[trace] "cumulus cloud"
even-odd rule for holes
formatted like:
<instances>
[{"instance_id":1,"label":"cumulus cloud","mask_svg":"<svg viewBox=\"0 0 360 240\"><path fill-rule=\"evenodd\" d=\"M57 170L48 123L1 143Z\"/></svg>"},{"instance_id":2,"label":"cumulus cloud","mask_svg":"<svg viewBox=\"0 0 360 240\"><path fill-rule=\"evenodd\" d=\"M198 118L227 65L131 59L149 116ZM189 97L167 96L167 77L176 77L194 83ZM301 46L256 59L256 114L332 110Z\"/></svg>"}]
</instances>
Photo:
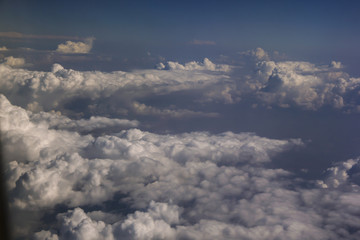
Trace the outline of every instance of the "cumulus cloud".
<instances>
[{"instance_id":1,"label":"cumulus cloud","mask_svg":"<svg viewBox=\"0 0 360 240\"><path fill-rule=\"evenodd\" d=\"M162 63L158 64L158 69L181 70L185 70L189 71L198 70L220 71L221 72L228 72L232 69L229 65L221 64L215 64L212 62L207 58L205 58L203 62L204 63L201 63L194 61L187 63L183 65L177 62L168 61L166 66Z\"/></svg>"},{"instance_id":2,"label":"cumulus cloud","mask_svg":"<svg viewBox=\"0 0 360 240\"><path fill-rule=\"evenodd\" d=\"M334 71L325 66L317 66L313 64L305 62L281 62L277 63L272 61L266 61L258 63L258 70L259 82L253 83L252 87L258 89L257 96L265 103L270 105L275 104L281 106L290 106L294 105L311 110L315 110L325 105L329 105L335 108L345 108L347 104L344 99L348 93L350 95L359 88L360 78L351 78L346 73L337 71L338 67Z\"/></svg>"},{"instance_id":3,"label":"cumulus cloud","mask_svg":"<svg viewBox=\"0 0 360 240\"><path fill-rule=\"evenodd\" d=\"M0 46L0 51L7 51L8 50L7 47L3 46L1 48Z\"/></svg>"},{"instance_id":4,"label":"cumulus cloud","mask_svg":"<svg viewBox=\"0 0 360 240\"><path fill-rule=\"evenodd\" d=\"M323 188L337 188L341 187L343 188L347 188L352 187L350 188L359 187L357 186L360 182L360 158L356 159L350 159L346 161L337 163L332 167L327 169L326 174L327 175L325 179L326 180L318 180L318 185Z\"/></svg>"},{"instance_id":5,"label":"cumulus cloud","mask_svg":"<svg viewBox=\"0 0 360 240\"><path fill-rule=\"evenodd\" d=\"M216 64L206 58L201 62L190 62L183 64L176 62L159 63L157 69L139 70L128 72L117 71L109 73L94 71L83 72L70 69L64 69L60 64L55 64L51 72L46 72L12 69L2 64L0 68L1 83L0 87L3 92L18 99L9 99L19 104L30 104L29 108L48 110L59 109L76 98L89 99L89 108L102 105L93 101L111 97L119 98L126 95L126 99L121 106L113 106L124 112L135 111L133 103L147 96L169 95L175 92L197 92L192 97L194 102L221 102L231 104L237 103L244 99L251 99L253 105L270 107L275 106L285 108L294 107L302 109L315 111L325 106L329 106L347 112L356 111L360 107L356 104L360 85L360 78L354 78L342 70L340 62L332 62L329 66L317 65L309 62L289 61L281 61L277 62L270 60L266 52L259 48L249 52L257 59L249 61L244 65L234 66L222 64ZM15 64L15 59L9 59L9 63ZM107 107L112 106L115 102L108 102ZM21 97L18 96L18 91L22 92ZM162 110L156 112L163 114Z\"/></svg>"},{"instance_id":6,"label":"cumulus cloud","mask_svg":"<svg viewBox=\"0 0 360 240\"><path fill-rule=\"evenodd\" d=\"M45 239L274 239L356 239L360 237L359 172L359 160L355 158L324 167L326 175L316 181L303 179L287 170L274 166L274 160L290 152L306 147L300 139L273 139L259 136L254 133L237 133L229 131L221 133L199 132L161 133L150 127L148 131L141 129L148 116L175 121L191 117L216 117L221 120L221 115L206 108L208 103L231 104L243 101L257 105L299 108L314 111L324 106L332 106L338 109L355 108L359 89L359 79L353 78L343 71L339 62L325 66L295 61L271 61L265 51L257 49L252 51L247 65L233 66L217 64L207 59L201 62L159 64L158 69L123 72L77 71L55 64L50 72L15 69L5 64L0 64L0 109L1 134L11 206L19 222L29 218L34 225L23 227L17 235L24 238ZM290 165L293 159L287 156Z\"/></svg>"},{"instance_id":7,"label":"cumulus cloud","mask_svg":"<svg viewBox=\"0 0 360 240\"><path fill-rule=\"evenodd\" d=\"M139 70L131 72L126 72L118 71L109 73L94 71L83 72L70 69L64 69L60 64L54 64L51 72L30 71L23 69L13 69L4 64L0 66L0 86L1 92L10 96L10 100L33 111L49 110L65 111L73 111L67 106L78 105L78 99L83 100L83 104L82 111L86 110L92 114L95 112L99 112L103 114L113 114L118 111L120 116L133 111L135 115L139 109L134 108L133 102L139 102L139 99L149 96L157 96L170 94L174 92L187 91L201 91L201 89L211 88L214 83L220 83L225 79L230 78L221 71L224 66L214 64L208 60L204 60L204 64L193 63L198 70ZM152 110L147 112L153 114L158 113L163 116L163 114L173 115L180 112L184 116L199 115L191 113L197 112L190 109L179 109L168 106L169 111L156 111ZM144 113L143 110L138 113Z\"/></svg>"},{"instance_id":8,"label":"cumulus cloud","mask_svg":"<svg viewBox=\"0 0 360 240\"><path fill-rule=\"evenodd\" d=\"M66 43L60 44L58 46L56 50L57 52L67 54L86 54L90 52L92 48L93 44L94 38L87 38L84 42L80 42L66 41Z\"/></svg>"},{"instance_id":9,"label":"cumulus cloud","mask_svg":"<svg viewBox=\"0 0 360 240\"><path fill-rule=\"evenodd\" d=\"M9 56L4 58L4 64L5 64L12 67L21 67L25 65L25 59L23 58L16 58L12 56Z\"/></svg>"},{"instance_id":10,"label":"cumulus cloud","mask_svg":"<svg viewBox=\"0 0 360 240\"><path fill-rule=\"evenodd\" d=\"M216 135L204 132L197 132L172 135L160 135L135 129L125 130L114 134L95 137L74 132L81 124L60 129L50 129L48 124L52 122L47 114L34 114L12 104L2 95L1 103L2 140L8 163L8 182L12 207L29 211L53 208L60 203L69 209L57 215L57 223L34 234L35 239L209 239L221 238L236 239L242 238L253 239L346 239L357 238L360 232L351 230L360 227L355 220L360 212L357 192L352 190L359 187L350 177L343 178L342 170L329 169L333 174L323 184L335 178L347 183L348 189L315 187L305 189L292 180L291 173L282 169L272 169L265 166L275 155L302 144L301 140L277 140L260 137L253 134L228 132ZM120 204L131 212L123 210L113 213L102 210L86 212L85 206L100 206L111 202L115 211ZM353 160L340 164L348 173L357 174L357 161ZM70 121L65 118L55 118L57 127Z\"/></svg>"}]
</instances>

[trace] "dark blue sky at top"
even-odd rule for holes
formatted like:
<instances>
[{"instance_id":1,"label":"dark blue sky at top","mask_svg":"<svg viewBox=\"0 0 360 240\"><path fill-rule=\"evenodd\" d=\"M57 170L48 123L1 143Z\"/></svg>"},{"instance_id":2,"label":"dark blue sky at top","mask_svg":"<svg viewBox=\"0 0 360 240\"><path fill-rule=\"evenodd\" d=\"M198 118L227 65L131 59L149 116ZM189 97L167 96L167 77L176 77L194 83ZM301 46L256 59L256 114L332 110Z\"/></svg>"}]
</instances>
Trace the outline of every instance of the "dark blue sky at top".
<instances>
[{"instance_id":1,"label":"dark blue sky at top","mask_svg":"<svg viewBox=\"0 0 360 240\"><path fill-rule=\"evenodd\" d=\"M87 37L93 36L97 39L93 51L119 53L126 51L145 51L158 52L163 55L170 51L173 56L194 52L194 49L187 49L190 41L195 40L211 41L216 42L215 46L203 46L202 56L215 50L220 53L236 52L261 47L267 50L284 52L291 56L303 58L331 58L337 60L353 62L357 61L360 54L360 17L359 13L360 5L359 1L158 1L54 1L4 1L0 3L0 32L6 32L10 31L30 34L59 35Z\"/></svg>"}]
</instances>

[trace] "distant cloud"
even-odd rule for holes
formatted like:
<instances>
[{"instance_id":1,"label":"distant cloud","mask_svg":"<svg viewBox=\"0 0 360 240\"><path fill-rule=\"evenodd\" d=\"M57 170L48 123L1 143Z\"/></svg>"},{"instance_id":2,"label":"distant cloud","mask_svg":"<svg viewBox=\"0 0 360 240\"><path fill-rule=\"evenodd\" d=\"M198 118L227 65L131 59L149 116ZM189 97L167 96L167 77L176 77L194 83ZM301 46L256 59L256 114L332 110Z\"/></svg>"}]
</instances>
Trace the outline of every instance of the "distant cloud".
<instances>
[{"instance_id":1,"label":"distant cloud","mask_svg":"<svg viewBox=\"0 0 360 240\"><path fill-rule=\"evenodd\" d=\"M133 105L133 109L137 114L144 115L154 115L158 117L176 118L195 117L217 117L220 115L216 113L209 113L197 111L193 111L185 109L159 109L155 107L149 106L146 105L142 103L134 102Z\"/></svg>"},{"instance_id":2,"label":"distant cloud","mask_svg":"<svg viewBox=\"0 0 360 240\"><path fill-rule=\"evenodd\" d=\"M343 66L341 62L332 61L330 65L332 68L338 69L343 68Z\"/></svg>"},{"instance_id":3,"label":"distant cloud","mask_svg":"<svg viewBox=\"0 0 360 240\"><path fill-rule=\"evenodd\" d=\"M84 42L80 42L66 41L67 42L63 44L59 44L57 50L56 48L56 52L68 54L77 54L75 53L85 54L89 53L92 48L93 44L94 38L87 38Z\"/></svg>"},{"instance_id":4,"label":"distant cloud","mask_svg":"<svg viewBox=\"0 0 360 240\"><path fill-rule=\"evenodd\" d=\"M7 47L3 46L4 47L0 47L0 51L7 51L8 50Z\"/></svg>"},{"instance_id":5,"label":"distant cloud","mask_svg":"<svg viewBox=\"0 0 360 240\"><path fill-rule=\"evenodd\" d=\"M263 49L259 47L255 49L242 52L239 52L239 54L244 55L250 56L253 60L258 61L263 61L263 60L267 61L269 60L269 56L267 52Z\"/></svg>"},{"instance_id":6,"label":"distant cloud","mask_svg":"<svg viewBox=\"0 0 360 240\"><path fill-rule=\"evenodd\" d=\"M216 45L216 42L207 40L199 40L193 39L195 40L190 41L189 44L194 45Z\"/></svg>"},{"instance_id":7,"label":"distant cloud","mask_svg":"<svg viewBox=\"0 0 360 240\"><path fill-rule=\"evenodd\" d=\"M5 60L4 63L5 64L12 67L21 67L25 65L25 59L23 58L16 58L12 56L7 56L9 57L5 57L4 60Z\"/></svg>"},{"instance_id":8,"label":"distant cloud","mask_svg":"<svg viewBox=\"0 0 360 240\"><path fill-rule=\"evenodd\" d=\"M195 70L207 70L211 71L228 72L232 69L229 65L221 64L215 64L208 59L209 58L204 58L203 63L194 61L186 63L184 65L177 62L168 61L166 64L161 63L158 65L158 69L180 70L192 71Z\"/></svg>"},{"instance_id":9,"label":"distant cloud","mask_svg":"<svg viewBox=\"0 0 360 240\"><path fill-rule=\"evenodd\" d=\"M44 35L28 34L24 34L17 32L0 32L0 37L7 38L27 39L59 39L82 40L83 38L78 37L74 36L70 36L54 35Z\"/></svg>"}]
</instances>

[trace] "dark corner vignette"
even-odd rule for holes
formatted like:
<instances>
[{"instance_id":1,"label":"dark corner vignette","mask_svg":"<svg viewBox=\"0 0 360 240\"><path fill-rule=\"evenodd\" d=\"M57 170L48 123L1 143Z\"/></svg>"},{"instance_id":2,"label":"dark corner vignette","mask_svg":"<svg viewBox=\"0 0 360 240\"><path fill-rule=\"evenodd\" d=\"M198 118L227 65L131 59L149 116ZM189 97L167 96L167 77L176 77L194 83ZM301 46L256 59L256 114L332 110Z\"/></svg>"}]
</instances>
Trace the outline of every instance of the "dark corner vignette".
<instances>
[{"instance_id":1,"label":"dark corner vignette","mask_svg":"<svg viewBox=\"0 0 360 240\"><path fill-rule=\"evenodd\" d=\"M13 239L11 237L11 224L9 210L6 185L5 177L4 158L2 148L2 143L0 139L0 192L0 239L7 240Z\"/></svg>"}]
</instances>

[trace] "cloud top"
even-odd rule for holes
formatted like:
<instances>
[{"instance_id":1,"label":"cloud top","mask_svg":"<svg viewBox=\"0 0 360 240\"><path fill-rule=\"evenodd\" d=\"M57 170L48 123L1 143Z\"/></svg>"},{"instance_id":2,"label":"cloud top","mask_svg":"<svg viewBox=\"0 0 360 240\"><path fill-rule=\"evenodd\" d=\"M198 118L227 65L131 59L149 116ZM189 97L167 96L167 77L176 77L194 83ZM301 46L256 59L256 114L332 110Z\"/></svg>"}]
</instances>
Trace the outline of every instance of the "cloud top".
<instances>
[{"instance_id":1,"label":"cloud top","mask_svg":"<svg viewBox=\"0 0 360 240\"><path fill-rule=\"evenodd\" d=\"M23 58L18 58L11 56L7 56L9 57L5 57L4 60L5 60L4 63L5 64L12 67L21 67L25 65L25 59Z\"/></svg>"},{"instance_id":2,"label":"cloud top","mask_svg":"<svg viewBox=\"0 0 360 240\"><path fill-rule=\"evenodd\" d=\"M67 54L86 54L90 52L92 48L93 44L94 38L88 38L83 42L79 42L67 41L65 42L67 43L59 44L56 50L56 52Z\"/></svg>"}]
</instances>

